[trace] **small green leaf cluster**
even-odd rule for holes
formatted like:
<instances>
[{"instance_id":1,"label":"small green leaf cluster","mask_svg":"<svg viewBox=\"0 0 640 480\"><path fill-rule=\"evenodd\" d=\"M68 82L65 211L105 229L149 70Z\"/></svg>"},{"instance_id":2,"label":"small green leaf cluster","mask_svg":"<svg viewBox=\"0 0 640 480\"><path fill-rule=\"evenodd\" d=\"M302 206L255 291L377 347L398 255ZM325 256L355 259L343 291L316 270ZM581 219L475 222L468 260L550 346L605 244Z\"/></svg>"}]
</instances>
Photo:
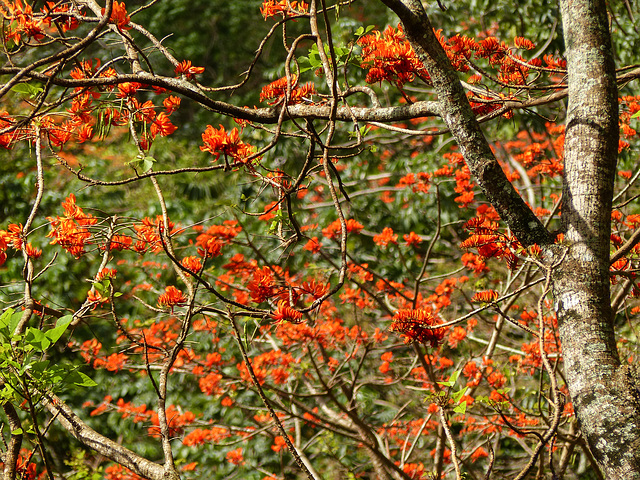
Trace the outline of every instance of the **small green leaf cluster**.
<instances>
[{"instance_id":1,"label":"small green leaf cluster","mask_svg":"<svg viewBox=\"0 0 640 480\"><path fill-rule=\"evenodd\" d=\"M58 319L54 327L44 330L29 326L24 333L15 333L22 317L23 313L9 308L0 315L0 383L0 402L11 401L20 401L25 398L30 398L29 392L33 386L40 392L58 390L68 386L90 387L98 385L85 374L65 364L53 364L46 358L48 350L59 340L68 328L73 318L70 314Z\"/></svg>"}]
</instances>

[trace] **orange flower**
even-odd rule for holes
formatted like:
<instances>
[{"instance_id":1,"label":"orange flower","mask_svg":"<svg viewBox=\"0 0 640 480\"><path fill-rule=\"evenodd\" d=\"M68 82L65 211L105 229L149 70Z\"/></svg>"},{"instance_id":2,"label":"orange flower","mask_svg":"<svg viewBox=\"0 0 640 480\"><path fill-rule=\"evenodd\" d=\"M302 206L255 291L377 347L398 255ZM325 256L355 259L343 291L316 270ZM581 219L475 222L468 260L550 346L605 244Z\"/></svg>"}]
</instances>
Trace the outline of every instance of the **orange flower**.
<instances>
[{"instance_id":1,"label":"orange flower","mask_svg":"<svg viewBox=\"0 0 640 480\"><path fill-rule=\"evenodd\" d=\"M24 249L24 250L28 257L33 258L31 259L36 259L40 257L42 253L42 250L36 248L31 245L31 243L27 243Z\"/></svg>"},{"instance_id":2,"label":"orange flower","mask_svg":"<svg viewBox=\"0 0 640 480\"><path fill-rule=\"evenodd\" d=\"M327 227L321 230L324 236L331 239L336 238L340 234L341 230L340 220L336 220ZM348 219L346 222L346 228L348 233L358 233L365 227L354 219Z\"/></svg>"},{"instance_id":3,"label":"orange flower","mask_svg":"<svg viewBox=\"0 0 640 480\"><path fill-rule=\"evenodd\" d=\"M115 278L117 273L116 269L111 269L107 267L105 267L98 273L95 280L99 282L105 278L107 278L111 279Z\"/></svg>"},{"instance_id":4,"label":"orange flower","mask_svg":"<svg viewBox=\"0 0 640 480\"><path fill-rule=\"evenodd\" d=\"M531 41L525 38L521 37L515 37L514 41L514 45L518 48L529 50L535 48L535 44Z\"/></svg>"},{"instance_id":5,"label":"orange flower","mask_svg":"<svg viewBox=\"0 0 640 480\"><path fill-rule=\"evenodd\" d=\"M84 247L88 242L91 237L91 233L88 228L97 223L97 219L89 214L85 214L81 208L75 204L76 200L75 195L70 194L62 204L65 213L65 217L47 217L51 225L51 230L47 236L53 239L50 244L58 244L74 256L78 257L84 254Z\"/></svg>"},{"instance_id":6,"label":"orange flower","mask_svg":"<svg viewBox=\"0 0 640 480\"><path fill-rule=\"evenodd\" d=\"M17 250L21 250L23 245L23 239L22 241L23 232L23 228L22 224L10 224L4 236L5 237L5 241L10 243L13 248Z\"/></svg>"},{"instance_id":7,"label":"orange flower","mask_svg":"<svg viewBox=\"0 0 640 480\"><path fill-rule=\"evenodd\" d=\"M261 269L256 269L253 274L251 281L246 285L250 293L252 301L259 303L263 302L267 299L275 295L275 281L271 269L265 266Z\"/></svg>"},{"instance_id":8,"label":"orange flower","mask_svg":"<svg viewBox=\"0 0 640 480\"><path fill-rule=\"evenodd\" d=\"M471 302L488 303L492 302L498 299L499 293L493 290L487 290L485 291L478 292L471 298Z\"/></svg>"},{"instance_id":9,"label":"orange flower","mask_svg":"<svg viewBox=\"0 0 640 480\"><path fill-rule=\"evenodd\" d=\"M227 133L221 124L219 129L217 130L209 124L202 135L202 139L205 145L200 147L201 150L210 152L217 160L221 154L227 155L236 160L241 161L250 155L253 151L253 147L242 142L239 138L239 133L238 129L234 127L231 131Z\"/></svg>"},{"instance_id":10,"label":"orange flower","mask_svg":"<svg viewBox=\"0 0 640 480\"><path fill-rule=\"evenodd\" d=\"M361 67L368 70L366 78L366 83L377 83L385 80L399 86L412 81L417 76L429 83L429 76L424 66L419 60L409 43L406 39L401 24L396 31L391 25L382 33L375 31L360 38L357 43L362 47L362 62Z\"/></svg>"},{"instance_id":11,"label":"orange flower","mask_svg":"<svg viewBox=\"0 0 640 480\"><path fill-rule=\"evenodd\" d=\"M114 1L110 18L110 23L114 23L120 30L128 30L133 27L129 25L130 21L130 17L128 16L124 2ZM106 9L102 7L101 14L104 15Z\"/></svg>"},{"instance_id":12,"label":"orange flower","mask_svg":"<svg viewBox=\"0 0 640 480\"><path fill-rule=\"evenodd\" d=\"M286 96L287 92L288 81L287 77L283 77L262 88L259 101L274 100L268 104L272 105L277 103ZM290 89L289 104L297 104L305 101L310 101L310 96L316 93L315 86L313 83L307 83L299 87L297 84L297 75L290 76Z\"/></svg>"},{"instance_id":13,"label":"orange flower","mask_svg":"<svg viewBox=\"0 0 640 480\"><path fill-rule=\"evenodd\" d=\"M318 238L314 236L314 237L307 242L303 248L308 251L313 253L317 253L319 252L321 248L321 244L319 243Z\"/></svg>"},{"instance_id":14,"label":"orange flower","mask_svg":"<svg viewBox=\"0 0 640 480\"><path fill-rule=\"evenodd\" d=\"M120 251L131 248L133 241L131 237L127 235L114 235L112 238L109 246L110 250L116 250Z\"/></svg>"},{"instance_id":15,"label":"orange flower","mask_svg":"<svg viewBox=\"0 0 640 480\"><path fill-rule=\"evenodd\" d=\"M117 94L117 98L133 97L136 93L142 86L142 84L135 82L124 82L117 85L119 93Z\"/></svg>"},{"instance_id":16,"label":"orange flower","mask_svg":"<svg viewBox=\"0 0 640 480\"><path fill-rule=\"evenodd\" d=\"M94 304L93 309L97 308L98 304L105 303L109 301L109 297L103 297L99 291L95 290L89 290L87 294L87 301L88 301Z\"/></svg>"},{"instance_id":17,"label":"orange flower","mask_svg":"<svg viewBox=\"0 0 640 480\"><path fill-rule=\"evenodd\" d=\"M416 246L422 243L422 238L414 232L413 231L408 234L403 234L403 238L405 241L407 246Z\"/></svg>"},{"instance_id":18,"label":"orange flower","mask_svg":"<svg viewBox=\"0 0 640 480\"><path fill-rule=\"evenodd\" d=\"M231 463L235 465L244 465L245 463L243 456L243 451L241 447L237 448L237 449L229 451L226 455L226 459Z\"/></svg>"},{"instance_id":19,"label":"orange flower","mask_svg":"<svg viewBox=\"0 0 640 480\"><path fill-rule=\"evenodd\" d=\"M164 137L169 135L179 128L172 124L169 118L166 113L162 112L157 115L152 124L150 128L151 137L154 138L159 134Z\"/></svg>"},{"instance_id":20,"label":"orange flower","mask_svg":"<svg viewBox=\"0 0 640 480\"><path fill-rule=\"evenodd\" d=\"M298 2L294 0L265 0L260 9L265 20L270 17L280 14L286 17L303 14L308 11L309 5L304 2Z\"/></svg>"},{"instance_id":21,"label":"orange flower","mask_svg":"<svg viewBox=\"0 0 640 480\"><path fill-rule=\"evenodd\" d=\"M272 450L277 453L287 449L287 444L285 438L281 436L276 436L274 439L274 445L270 446ZM292 440L290 436L289 435L290 440Z\"/></svg>"},{"instance_id":22,"label":"orange flower","mask_svg":"<svg viewBox=\"0 0 640 480\"><path fill-rule=\"evenodd\" d=\"M393 230L389 227L385 227L382 233L373 237L374 243L379 246L384 247L388 246L389 243L397 244L397 235L393 233Z\"/></svg>"},{"instance_id":23,"label":"orange flower","mask_svg":"<svg viewBox=\"0 0 640 480\"><path fill-rule=\"evenodd\" d=\"M163 306L171 307L172 308L177 305L185 303L187 299L186 298L181 291L174 286L167 286L165 289L165 293L159 296L158 301L158 305Z\"/></svg>"},{"instance_id":24,"label":"orange flower","mask_svg":"<svg viewBox=\"0 0 640 480\"><path fill-rule=\"evenodd\" d=\"M184 267L190 271L198 273L201 270L202 266L200 259L194 256L190 256L182 259L181 264Z\"/></svg>"},{"instance_id":25,"label":"orange flower","mask_svg":"<svg viewBox=\"0 0 640 480\"><path fill-rule=\"evenodd\" d=\"M390 330L398 332L405 337L405 343L417 342L420 343L430 343L432 347L436 347L445 335L446 329L442 328L432 328L440 323L431 312L423 309L401 309L394 315Z\"/></svg>"},{"instance_id":26,"label":"orange flower","mask_svg":"<svg viewBox=\"0 0 640 480\"><path fill-rule=\"evenodd\" d=\"M295 323L300 321L304 315L302 313L289 306L287 301L279 300L278 304L276 309L272 315L272 318L277 321L287 321Z\"/></svg>"},{"instance_id":27,"label":"orange flower","mask_svg":"<svg viewBox=\"0 0 640 480\"><path fill-rule=\"evenodd\" d=\"M166 109L166 113L169 115L178 109L179 105L180 107L181 99L178 97L174 96L170 96L164 100L163 104Z\"/></svg>"},{"instance_id":28,"label":"orange flower","mask_svg":"<svg viewBox=\"0 0 640 480\"><path fill-rule=\"evenodd\" d=\"M184 60L175 67L175 72L177 76L184 75L188 79L192 79L196 74L200 74L204 72L204 67L200 67L192 66L191 60Z\"/></svg>"}]
</instances>

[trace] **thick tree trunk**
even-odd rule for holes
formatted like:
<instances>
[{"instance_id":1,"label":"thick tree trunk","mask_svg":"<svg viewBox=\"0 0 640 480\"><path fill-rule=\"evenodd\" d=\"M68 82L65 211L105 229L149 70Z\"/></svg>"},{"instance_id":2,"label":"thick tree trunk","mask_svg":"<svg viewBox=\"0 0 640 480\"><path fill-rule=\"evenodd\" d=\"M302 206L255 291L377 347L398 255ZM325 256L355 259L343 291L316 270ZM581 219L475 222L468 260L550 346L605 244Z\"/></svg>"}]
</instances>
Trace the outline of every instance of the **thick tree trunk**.
<instances>
[{"instance_id":1,"label":"thick tree trunk","mask_svg":"<svg viewBox=\"0 0 640 480\"><path fill-rule=\"evenodd\" d=\"M605 0L561 0L568 73L569 95L565 142L565 180L563 196L562 218L567 248L566 257L553 274L553 290L569 390L582 431L594 455L608 479L640 479L640 404L634 376L627 365L621 365L617 352L610 301L609 263L611 207L618 146L618 100L613 56Z\"/></svg>"}]
</instances>

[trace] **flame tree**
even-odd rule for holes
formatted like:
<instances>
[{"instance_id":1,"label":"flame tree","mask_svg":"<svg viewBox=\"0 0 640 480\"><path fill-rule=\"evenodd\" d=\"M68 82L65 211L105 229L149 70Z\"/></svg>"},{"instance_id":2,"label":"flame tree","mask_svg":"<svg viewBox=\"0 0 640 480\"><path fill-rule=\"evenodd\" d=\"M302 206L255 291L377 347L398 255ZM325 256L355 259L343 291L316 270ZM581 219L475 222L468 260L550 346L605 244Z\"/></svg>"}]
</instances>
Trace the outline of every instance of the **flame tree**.
<instances>
[{"instance_id":1,"label":"flame tree","mask_svg":"<svg viewBox=\"0 0 640 480\"><path fill-rule=\"evenodd\" d=\"M128 5L112 0L37 2L2 0L3 52L0 123L6 183L0 239L1 289L0 343L3 478L187 479L192 478L510 478L640 478L640 404L636 371L639 229L635 120L640 114L640 96L633 95L639 68L614 64L629 58L636 24L629 2L616 10L597 0L562 1L548 33L526 23L529 5L522 5L520 29L484 22L483 11L462 14L441 2L426 11L419 0L384 0L380 3L268 0L242 14L246 39L265 32L242 60L234 81L180 52L182 30L167 4ZM176 40L159 35L166 26L176 29ZM368 14L387 24L370 26Z\"/></svg>"}]
</instances>

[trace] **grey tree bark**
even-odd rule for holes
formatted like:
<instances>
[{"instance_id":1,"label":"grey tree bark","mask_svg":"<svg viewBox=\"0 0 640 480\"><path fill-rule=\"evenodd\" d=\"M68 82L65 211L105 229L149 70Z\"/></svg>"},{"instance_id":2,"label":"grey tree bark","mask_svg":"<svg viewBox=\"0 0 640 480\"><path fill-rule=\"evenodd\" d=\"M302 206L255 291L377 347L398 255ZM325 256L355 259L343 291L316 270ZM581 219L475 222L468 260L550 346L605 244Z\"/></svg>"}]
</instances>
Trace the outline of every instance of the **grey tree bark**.
<instances>
[{"instance_id":1,"label":"grey tree bark","mask_svg":"<svg viewBox=\"0 0 640 480\"><path fill-rule=\"evenodd\" d=\"M458 143L472 174L502 218L523 245L538 244L544 249L549 265L555 265L552 274L552 289L562 345L566 380L582 433L608 480L640 479L640 393L638 381L630 366L621 364L616 345L609 285L611 210L618 146L618 98L612 49L605 0L560 0L568 68L568 112L566 124L562 218L565 240L561 245L554 245L549 234L510 185L492 153L469 106L457 76L435 36L428 18L419 0L381 0L401 19L407 38L430 74L440 103L441 115Z\"/></svg>"}]
</instances>

